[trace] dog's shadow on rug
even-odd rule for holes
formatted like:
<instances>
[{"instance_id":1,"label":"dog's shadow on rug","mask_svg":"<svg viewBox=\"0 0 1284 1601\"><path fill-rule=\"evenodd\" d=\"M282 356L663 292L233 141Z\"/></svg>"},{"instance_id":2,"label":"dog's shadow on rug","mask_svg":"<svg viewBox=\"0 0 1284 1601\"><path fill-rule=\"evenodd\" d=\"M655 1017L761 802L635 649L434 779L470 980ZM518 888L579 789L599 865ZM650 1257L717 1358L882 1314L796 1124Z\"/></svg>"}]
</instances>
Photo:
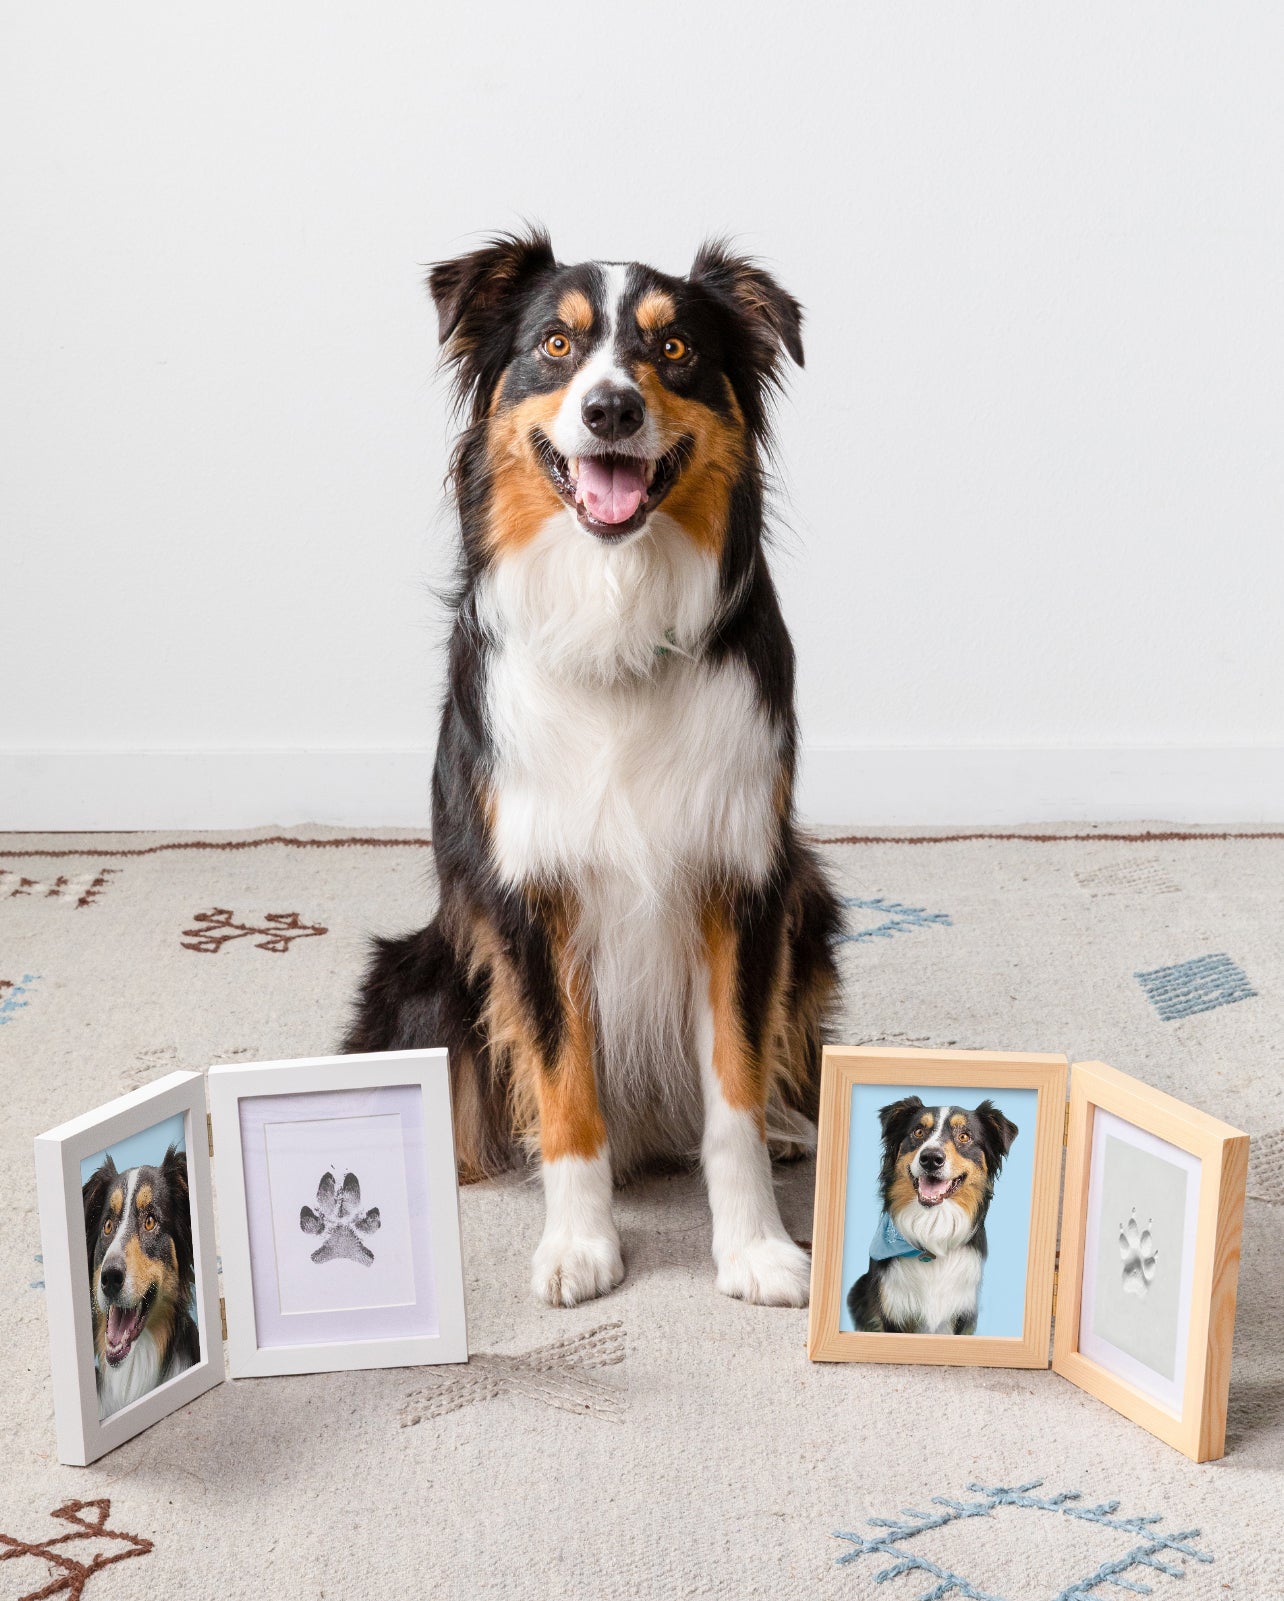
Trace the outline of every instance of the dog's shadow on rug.
<instances>
[{"instance_id":1,"label":"dog's shadow on rug","mask_svg":"<svg viewBox=\"0 0 1284 1601\"><path fill-rule=\"evenodd\" d=\"M626 1262L625 1289L654 1275L677 1269L708 1277L711 1266L711 1220L702 1177L697 1168L688 1167L650 1173L634 1180L616 1194L617 1210ZM790 1235L809 1251L815 1179L814 1159L808 1157L775 1165L774 1174L782 1219ZM708 1292L715 1293L710 1279Z\"/></svg>"}]
</instances>

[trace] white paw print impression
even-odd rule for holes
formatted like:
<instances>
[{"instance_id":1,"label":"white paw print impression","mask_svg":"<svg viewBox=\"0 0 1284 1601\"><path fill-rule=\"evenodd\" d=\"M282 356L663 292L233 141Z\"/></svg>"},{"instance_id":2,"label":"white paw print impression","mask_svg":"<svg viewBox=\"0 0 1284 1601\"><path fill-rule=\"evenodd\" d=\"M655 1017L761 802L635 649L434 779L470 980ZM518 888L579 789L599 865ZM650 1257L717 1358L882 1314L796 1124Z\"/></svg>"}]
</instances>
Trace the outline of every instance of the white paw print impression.
<instances>
[{"instance_id":1,"label":"white paw print impression","mask_svg":"<svg viewBox=\"0 0 1284 1601\"><path fill-rule=\"evenodd\" d=\"M1150 1231L1150 1219L1144 1228L1139 1227L1135 1209L1130 1214L1126 1224L1122 1225L1119 1236L1119 1246L1122 1263L1122 1282L1125 1293L1141 1297L1146 1295L1155 1276L1158 1251Z\"/></svg>"},{"instance_id":2,"label":"white paw print impression","mask_svg":"<svg viewBox=\"0 0 1284 1601\"><path fill-rule=\"evenodd\" d=\"M374 1253L360 1236L376 1233L380 1226L380 1214L377 1206L362 1212L360 1182L353 1172L345 1172L341 1185L337 1182L335 1169L330 1169L321 1177L317 1191L315 1208L303 1205L300 1215L300 1228L306 1234L323 1236L321 1243L311 1254L311 1260L318 1265L335 1260L346 1260L368 1267L374 1260Z\"/></svg>"}]
</instances>

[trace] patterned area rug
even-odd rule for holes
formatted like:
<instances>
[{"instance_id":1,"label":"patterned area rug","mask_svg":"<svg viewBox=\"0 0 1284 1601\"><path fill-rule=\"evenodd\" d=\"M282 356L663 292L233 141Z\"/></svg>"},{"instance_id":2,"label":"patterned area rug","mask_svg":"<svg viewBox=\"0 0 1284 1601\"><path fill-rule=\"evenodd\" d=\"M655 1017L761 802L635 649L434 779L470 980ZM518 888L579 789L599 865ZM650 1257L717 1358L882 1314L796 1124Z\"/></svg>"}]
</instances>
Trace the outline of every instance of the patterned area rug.
<instances>
[{"instance_id":1,"label":"patterned area rug","mask_svg":"<svg viewBox=\"0 0 1284 1601\"><path fill-rule=\"evenodd\" d=\"M355 840L321 829L230 835L0 836L0 1064L4 1093L0 1383L8 1447L0 1467L0 1596L124 1597L155 1591L198 1598L472 1596L986 1597L1028 1601L1149 1593L1159 1597L1284 1597L1275 1529L1284 1469L1284 1343L1279 1334L1284 1273L1284 834L1107 829L957 836L827 835L822 850L846 903L844 1039L856 1043L1046 1050L1108 1061L1248 1129L1254 1138L1226 1460L1198 1468L1050 1373L808 1365L803 1312L743 1307L714 1293L706 1206L696 1176L653 1177L620 1197L628 1279L608 1300L564 1312L535 1306L525 1286L542 1200L526 1174L464 1191L462 1207L472 1362L467 1366L227 1383L87 1470L55 1463L43 1287L30 1148L35 1133L181 1066L327 1053L339 1038L369 931L400 931L425 916L434 897L427 841L391 831ZM796 1237L809 1238L813 1172L805 1162L781 1173L782 1210Z\"/></svg>"}]
</instances>

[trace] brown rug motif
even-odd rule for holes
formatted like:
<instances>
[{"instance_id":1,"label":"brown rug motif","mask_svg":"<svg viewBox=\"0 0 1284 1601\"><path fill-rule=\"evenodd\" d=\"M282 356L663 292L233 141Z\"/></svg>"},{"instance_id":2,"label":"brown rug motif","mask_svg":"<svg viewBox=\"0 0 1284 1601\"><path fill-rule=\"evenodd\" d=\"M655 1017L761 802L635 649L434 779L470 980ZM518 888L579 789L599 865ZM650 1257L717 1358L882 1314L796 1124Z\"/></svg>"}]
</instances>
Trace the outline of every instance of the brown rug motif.
<instances>
[{"instance_id":1,"label":"brown rug motif","mask_svg":"<svg viewBox=\"0 0 1284 1601\"><path fill-rule=\"evenodd\" d=\"M110 1566L151 1553L154 1545L149 1539L109 1528L110 1498L70 1501L52 1511L49 1516L69 1525L71 1531L30 1543L0 1532L0 1563L30 1558L47 1564L46 1582L41 1586L36 1578L24 1581L38 1586L23 1591L19 1601L41 1601L58 1595L76 1601L84 1594L89 1578ZM72 1555L68 1547L77 1547L80 1556ZM92 1549L87 1542L93 1542L100 1548Z\"/></svg>"}]
</instances>

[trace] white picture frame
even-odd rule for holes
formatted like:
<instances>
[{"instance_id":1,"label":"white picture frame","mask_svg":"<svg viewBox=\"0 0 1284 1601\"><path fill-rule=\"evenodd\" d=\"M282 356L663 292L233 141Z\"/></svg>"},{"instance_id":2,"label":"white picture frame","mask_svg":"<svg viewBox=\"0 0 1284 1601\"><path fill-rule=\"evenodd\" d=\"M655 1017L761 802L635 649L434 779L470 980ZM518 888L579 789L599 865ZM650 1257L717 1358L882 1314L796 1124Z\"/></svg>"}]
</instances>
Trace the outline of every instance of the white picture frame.
<instances>
[{"instance_id":1,"label":"white picture frame","mask_svg":"<svg viewBox=\"0 0 1284 1601\"><path fill-rule=\"evenodd\" d=\"M86 1466L224 1380L206 1105L201 1074L177 1071L157 1082L50 1130L35 1139L35 1160L50 1338L51 1368L58 1460L69 1465ZM100 1415L81 1164L177 1117L182 1117L193 1247L194 1289L200 1356L194 1364L104 1419Z\"/></svg>"},{"instance_id":2,"label":"white picture frame","mask_svg":"<svg viewBox=\"0 0 1284 1601\"><path fill-rule=\"evenodd\" d=\"M429 1049L213 1066L208 1075L224 1285L228 1367L231 1378L461 1362L468 1358L457 1183L446 1050ZM312 1244L300 1232L325 1234L318 1251L330 1247L318 1276L294 1260ZM349 1178L357 1179L352 1228L343 1219ZM301 1177L317 1170L334 1174L324 1204L318 1181ZM347 1154L354 1142L364 1153L365 1181ZM361 1280L373 1257L378 1271ZM358 1304L366 1293L378 1304Z\"/></svg>"}]
</instances>

